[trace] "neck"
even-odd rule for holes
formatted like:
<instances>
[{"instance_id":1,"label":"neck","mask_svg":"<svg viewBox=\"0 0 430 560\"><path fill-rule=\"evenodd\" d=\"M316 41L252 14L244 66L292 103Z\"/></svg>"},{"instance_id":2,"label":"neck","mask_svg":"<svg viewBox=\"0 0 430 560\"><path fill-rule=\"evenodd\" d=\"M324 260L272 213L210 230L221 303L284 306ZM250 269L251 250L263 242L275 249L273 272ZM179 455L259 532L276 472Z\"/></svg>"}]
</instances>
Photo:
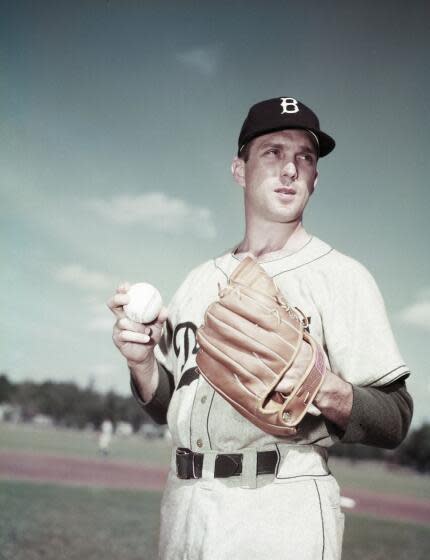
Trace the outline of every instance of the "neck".
<instances>
[{"instance_id":1,"label":"neck","mask_svg":"<svg viewBox=\"0 0 430 560\"><path fill-rule=\"evenodd\" d=\"M252 255L257 258L273 253L280 252L288 254L296 251L303 247L310 238L310 235L305 230L301 221L296 222L275 224L260 224L258 228L252 228L247 225L244 239L239 245L235 252L236 254L247 253Z\"/></svg>"}]
</instances>

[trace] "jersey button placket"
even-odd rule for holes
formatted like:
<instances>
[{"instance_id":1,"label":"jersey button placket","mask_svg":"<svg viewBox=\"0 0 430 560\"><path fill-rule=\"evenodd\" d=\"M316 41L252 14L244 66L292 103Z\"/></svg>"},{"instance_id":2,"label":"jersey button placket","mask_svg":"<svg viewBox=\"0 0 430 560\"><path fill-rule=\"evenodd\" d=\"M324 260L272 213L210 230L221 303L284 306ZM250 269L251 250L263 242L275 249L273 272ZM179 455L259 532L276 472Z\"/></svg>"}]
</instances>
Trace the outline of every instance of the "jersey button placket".
<instances>
[{"instance_id":1,"label":"jersey button placket","mask_svg":"<svg viewBox=\"0 0 430 560\"><path fill-rule=\"evenodd\" d=\"M206 428L207 426L207 419L209 412L211 402L210 395L211 389L200 377L191 417L191 425L192 445L197 447L200 451L205 448L210 450L211 446L210 438Z\"/></svg>"}]
</instances>

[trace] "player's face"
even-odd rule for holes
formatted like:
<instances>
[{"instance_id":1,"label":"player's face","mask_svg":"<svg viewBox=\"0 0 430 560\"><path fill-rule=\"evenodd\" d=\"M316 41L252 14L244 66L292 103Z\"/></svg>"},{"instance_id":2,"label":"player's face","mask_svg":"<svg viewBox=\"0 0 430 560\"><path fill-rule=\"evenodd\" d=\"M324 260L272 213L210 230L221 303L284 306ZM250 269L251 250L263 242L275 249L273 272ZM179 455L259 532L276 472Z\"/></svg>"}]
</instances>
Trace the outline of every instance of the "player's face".
<instances>
[{"instance_id":1,"label":"player's face","mask_svg":"<svg viewBox=\"0 0 430 560\"><path fill-rule=\"evenodd\" d=\"M285 130L264 135L256 138L250 147L249 158L246 163L236 159L233 165L236 179L245 189L245 208L247 219L254 217L266 222L293 222L300 219L317 182L317 156L315 146L309 133L302 130Z\"/></svg>"}]
</instances>

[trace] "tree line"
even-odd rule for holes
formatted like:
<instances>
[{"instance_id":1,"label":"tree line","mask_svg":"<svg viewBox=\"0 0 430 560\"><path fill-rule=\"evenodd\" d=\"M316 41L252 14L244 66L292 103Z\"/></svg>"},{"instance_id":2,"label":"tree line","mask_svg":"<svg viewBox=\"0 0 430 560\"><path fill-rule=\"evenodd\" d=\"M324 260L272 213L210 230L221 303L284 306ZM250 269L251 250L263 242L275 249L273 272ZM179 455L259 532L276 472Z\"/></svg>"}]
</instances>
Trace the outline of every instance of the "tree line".
<instances>
[{"instance_id":1,"label":"tree line","mask_svg":"<svg viewBox=\"0 0 430 560\"><path fill-rule=\"evenodd\" d=\"M39 414L49 416L55 425L81 429L91 427L98 430L103 420L110 419L114 425L121 421L130 423L134 431L138 431L143 424L153 422L131 395L127 397L121 396L112 391L103 394L95 390L93 386L82 388L71 382L55 382L49 381L38 383L27 381L16 383L11 382L5 374L0 374L0 403L7 403L19 409L21 421L29 421ZM382 460L394 466L409 466L420 472L430 472L430 423L424 423L419 427L411 430L404 442L396 450L388 450L356 444L336 444L331 450L332 455L344 457L354 460Z\"/></svg>"},{"instance_id":2,"label":"tree line","mask_svg":"<svg viewBox=\"0 0 430 560\"><path fill-rule=\"evenodd\" d=\"M19 411L20 420L26 422L41 414L49 417L55 425L79 429L90 428L99 429L104 419L110 419L115 427L120 421L130 423L134 431L138 431L144 423L152 423L151 419L137 403L132 396L126 397L118 395L112 391L103 394L97 391L91 384L85 388L78 387L74 382L58 382L48 381L39 383L28 381L13 384L4 372L0 377L0 403L10 405Z\"/></svg>"},{"instance_id":3,"label":"tree line","mask_svg":"<svg viewBox=\"0 0 430 560\"><path fill-rule=\"evenodd\" d=\"M330 450L330 454L335 456L348 458L353 461L366 460L380 460L392 467L410 467L421 473L430 473L430 423L424 422L420 427L411 429L408 435L399 447L393 450L389 450L358 444L348 444L336 443Z\"/></svg>"}]
</instances>

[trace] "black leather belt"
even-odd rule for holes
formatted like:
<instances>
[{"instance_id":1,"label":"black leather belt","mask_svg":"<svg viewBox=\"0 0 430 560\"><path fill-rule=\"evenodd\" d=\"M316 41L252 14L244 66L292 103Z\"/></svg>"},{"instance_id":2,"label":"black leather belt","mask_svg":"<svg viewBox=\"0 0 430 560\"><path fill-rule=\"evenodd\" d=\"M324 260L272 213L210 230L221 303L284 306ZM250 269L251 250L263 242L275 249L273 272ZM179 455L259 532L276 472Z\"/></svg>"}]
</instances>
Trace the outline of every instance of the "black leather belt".
<instances>
[{"instance_id":1,"label":"black leather belt","mask_svg":"<svg viewBox=\"0 0 430 560\"><path fill-rule=\"evenodd\" d=\"M195 453L187 448L177 448L176 453L176 467L178 479L196 479L201 478L202 474L203 460L204 455L200 453ZM243 454L218 454L215 459L214 474L214 478L226 478L232 476L239 476L242 472L242 466ZM257 453L257 475L264 474L274 474L278 460L278 455L276 451L263 451Z\"/></svg>"}]
</instances>

